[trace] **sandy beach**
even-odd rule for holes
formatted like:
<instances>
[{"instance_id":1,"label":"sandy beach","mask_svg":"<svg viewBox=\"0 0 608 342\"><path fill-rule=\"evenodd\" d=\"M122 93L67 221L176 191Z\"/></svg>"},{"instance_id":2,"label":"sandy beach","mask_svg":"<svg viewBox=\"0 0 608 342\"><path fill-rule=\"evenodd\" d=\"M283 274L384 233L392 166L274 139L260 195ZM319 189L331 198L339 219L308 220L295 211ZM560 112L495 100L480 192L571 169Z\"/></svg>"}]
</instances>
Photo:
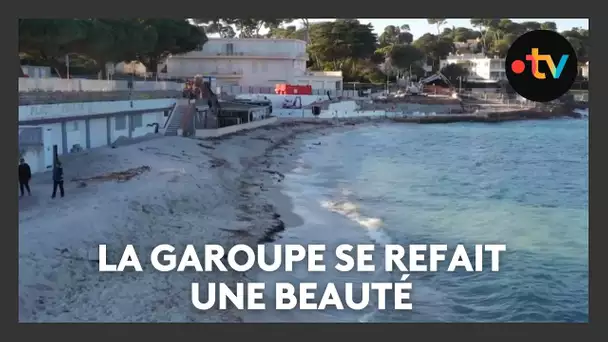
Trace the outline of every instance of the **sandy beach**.
<instances>
[{"instance_id":1,"label":"sandy beach","mask_svg":"<svg viewBox=\"0 0 608 342\"><path fill-rule=\"evenodd\" d=\"M238 243L253 244L270 241L273 235L288 226L297 226L300 218L290 212L290 200L278 190L284 173L290 170L299 150L306 147L302 140L339 129L353 129L354 122L341 123L320 120L286 121L247 132L210 140L201 140L178 137L148 137L138 142L128 142L118 146L90 150L79 154L61 157L65 168L66 198L51 199L52 184L50 173L36 174L31 184L33 194L20 199L19 226L19 320L25 322L242 322L239 312L212 310L202 312L193 308L190 302L190 283L224 282L230 284L246 280L247 275L234 272L175 272L161 273L151 269L148 258L153 247L160 244L172 244L178 251L187 244L218 244L227 248ZM118 261L126 244L133 244L137 250L144 272L98 273L98 244L108 244L108 260Z\"/></svg>"}]
</instances>

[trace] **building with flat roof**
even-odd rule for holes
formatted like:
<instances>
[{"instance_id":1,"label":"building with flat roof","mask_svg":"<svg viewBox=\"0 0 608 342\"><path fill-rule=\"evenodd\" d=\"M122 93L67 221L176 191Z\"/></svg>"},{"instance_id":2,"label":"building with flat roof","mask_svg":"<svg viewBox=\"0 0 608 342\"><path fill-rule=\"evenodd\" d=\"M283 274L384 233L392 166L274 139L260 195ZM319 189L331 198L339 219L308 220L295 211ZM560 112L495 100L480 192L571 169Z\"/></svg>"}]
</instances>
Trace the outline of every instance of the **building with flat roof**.
<instances>
[{"instance_id":1,"label":"building with flat roof","mask_svg":"<svg viewBox=\"0 0 608 342\"><path fill-rule=\"evenodd\" d=\"M586 79L589 79L589 62L587 62L579 68L580 75Z\"/></svg>"},{"instance_id":2,"label":"building with flat roof","mask_svg":"<svg viewBox=\"0 0 608 342\"><path fill-rule=\"evenodd\" d=\"M442 68L450 64L456 64L460 65L467 70L467 79L471 81L482 82L493 82L506 79L505 64L505 59L501 58L489 58L482 54L464 54L460 55L450 55L445 59L440 61L440 67Z\"/></svg>"},{"instance_id":3,"label":"building with flat roof","mask_svg":"<svg viewBox=\"0 0 608 342\"><path fill-rule=\"evenodd\" d=\"M31 168L33 173L46 171L51 169L55 158L66 154L79 152L88 149L111 145L122 139L136 138L155 133L164 126L175 106L176 100L172 98L141 100L78 102L20 105L18 109L18 141L20 157L24 158ZM56 81L58 90L66 86L65 81L78 84L74 87L81 87L82 83L97 89L104 86L112 86L115 81L49 79L29 79L20 79L20 84L25 87L19 91L28 91L26 87L32 83L43 83L48 87L52 87L52 81ZM44 96L51 92L33 91L40 96ZM33 82L43 80L46 82Z\"/></svg>"},{"instance_id":4,"label":"building with flat roof","mask_svg":"<svg viewBox=\"0 0 608 342\"><path fill-rule=\"evenodd\" d=\"M163 65L159 66L159 70L167 71L160 77L177 78L191 78L197 75L214 78L218 86L270 87L274 88L276 84L312 85L313 89L342 90L343 84L342 71L314 72L307 71L306 66L309 57L306 51L306 41L294 39L232 38L218 38L209 40L201 50L179 55L170 56Z\"/></svg>"}]
</instances>

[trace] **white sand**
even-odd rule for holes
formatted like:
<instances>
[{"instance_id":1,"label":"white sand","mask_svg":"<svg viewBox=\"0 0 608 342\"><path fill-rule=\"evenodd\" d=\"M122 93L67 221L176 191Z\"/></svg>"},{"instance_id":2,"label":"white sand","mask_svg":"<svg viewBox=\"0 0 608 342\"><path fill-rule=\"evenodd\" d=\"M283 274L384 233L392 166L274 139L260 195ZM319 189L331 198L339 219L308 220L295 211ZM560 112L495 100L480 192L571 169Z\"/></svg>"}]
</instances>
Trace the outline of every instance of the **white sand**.
<instances>
[{"instance_id":1,"label":"white sand","mask_svg":"<svg viewBox=\"0 0 608 342\"><path fill-rule=\"evenodd\" d=\"M219 244L228 248L237 243L255 244L268 230L278 224L276 203L283 207L281 219L289 224L298 218L284 214L287 198L278 196L278 191L269 191L280 179L280 174L266 171L288 170L297 148L286 144L301 132L321 133L330 124L283 123L215 141L206 141L177 137L159 137L116 148L102 148L63 158L66 184L66 198L51 199L51 177L49 173L35 175L32 185L33 196L20 199L19 228L19 317L21 322L68 322L81 321L114 322L232 322L241 320L238 312L213 310L202 312L191 307L190 283L224 282L229 284L246 279L244 274L213 272L209 273L177 272L161 273L152 270L147 258L153 246L164 243L172 244L178 249L187 244ZM145 272L98 273L98 244L108 244L108 259L117 262L126 244L134 244ZM150 171L125 182L105 181L86 181L86 186L73 180L144 166L150 166ZM285 151L270 159L270 152L281 147Z\"/></svg>"}]
</instances>

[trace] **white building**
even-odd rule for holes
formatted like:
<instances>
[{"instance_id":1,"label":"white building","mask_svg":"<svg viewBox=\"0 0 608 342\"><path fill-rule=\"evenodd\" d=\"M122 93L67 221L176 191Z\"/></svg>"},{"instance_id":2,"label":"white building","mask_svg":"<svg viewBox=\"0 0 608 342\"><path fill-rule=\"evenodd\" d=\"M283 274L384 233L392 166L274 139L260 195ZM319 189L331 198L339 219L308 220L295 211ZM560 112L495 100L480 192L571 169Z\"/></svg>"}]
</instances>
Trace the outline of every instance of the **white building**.
<instances>
[{"instance_id":1,"label":"white building","mask_svg":"<svg viewBox=\"0 0 608 342\"><path fill-rule=\"evenodd\" d=\"M480 48L481 40L479 39L469 39L465 42L454 42L454 46L456 50L460 53L472 53Z\"/></svg>"},{"instance_id":2,"label":"white building","mask_svg":"<svg viewBox=\"0 0 608 342\"><path fill-rule=\"evenodd\" d=\"M237 39L221 38L209 40L200 51L194 51L181 55L170 56L164 65L159 66L158 70L162 70L166 67L165 77L176 78L190 78L199 74L208 77L215 77L218 86L231 86L274 87L281 83L301 85L310 85L315 89L342 90L342 75L341 71L319 72L307 72L306 65L308 58L305 41L293 39L263 39L255 38Z\"/></svg>"},{"instance_id":3,"label":"white building","mask_svg":"<svg viewBox=\"0 0 608 342\"><path fill-rule=\"evenodd\" d=\"M157 123L161 129L174 107L175 99L155 99L153 100L71 103L19 106L19 146L20 154L30 166L33 172L43 172L52 168L54 155L59 156L87 149L110 145L122 138L134 138L155 132Z\"/></svg>"},{"instance_id":4,"label":"white building","mask_svg":"<svg viewBox=\"0 0 608 342\"><path fill-rule=\"evenodd\" d=\"M580 75L586 79L589 79L589 62L586 62L586 64L580 67Z\"/></svg>"},{"instance_id":5,"label":"white building","mask_svg":"<svg viewBox=\"0 0 608 342\"><path fill-rule=\"evenodd\" d=\"M442 68L450 64L458 64L465 68L468 72L467 79L471 81L486 82L491 81L506 80L505 63L505 59L499 58L489 58L480 54L466 54L464 55L450 55L445 59L440 61L440 67Z\"/></svg>"},{"instance_id":6,"label":"white building","mask_svg":"<svg viewBox=\"0 0 608 342\"><path fill-rule=\"evenodd\" d=\"M51 68L49 67L41 66L21 65L23 72L27 77L36 78L47 78L51 77Z\"/></svg>"}]
</instances>

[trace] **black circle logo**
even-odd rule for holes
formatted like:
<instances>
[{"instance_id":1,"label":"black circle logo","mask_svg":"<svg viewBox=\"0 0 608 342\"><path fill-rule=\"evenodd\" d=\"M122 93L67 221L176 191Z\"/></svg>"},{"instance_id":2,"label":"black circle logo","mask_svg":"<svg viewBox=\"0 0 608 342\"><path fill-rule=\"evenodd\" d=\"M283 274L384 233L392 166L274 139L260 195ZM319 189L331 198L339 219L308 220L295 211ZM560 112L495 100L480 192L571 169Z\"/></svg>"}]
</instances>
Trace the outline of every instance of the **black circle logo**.
<instances>
[{"instance_id":1,"label":"black circle logo","mask_svg":"<svg viewBox=\"0 0 608 342\"><path fill-rule=\"evenodd\" d=\"M576 53L571 45L563 36L556 32L547 30L534 30L521 35L510 47L505 62L506 75L512 88L520 95L529 100L537 102L547 102L557 99L569 91L578 74Z\"/></svg>"}]
</instances>

